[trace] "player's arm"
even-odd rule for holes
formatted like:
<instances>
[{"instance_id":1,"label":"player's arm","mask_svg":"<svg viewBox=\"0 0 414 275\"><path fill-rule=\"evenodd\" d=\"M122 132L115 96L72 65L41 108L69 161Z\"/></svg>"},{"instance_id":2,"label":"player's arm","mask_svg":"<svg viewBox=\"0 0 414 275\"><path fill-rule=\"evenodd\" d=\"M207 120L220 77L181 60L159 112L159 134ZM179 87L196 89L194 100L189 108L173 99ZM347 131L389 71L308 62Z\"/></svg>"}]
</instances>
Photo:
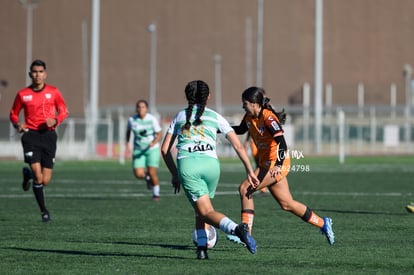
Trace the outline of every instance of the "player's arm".
<instances>
[{"instance_id":1,"label":"player's arm","mask_svg":"<svg viewBox=\"0 0 414 275\"><path fill-rule=\"evenodd\" d=\"M249 147L250 147L251 137L249 133L247 133L246 138L244 142L244 146L246 150L247 152Z\"/></svg>"},{"instance_id":2,"label":"player's arm","mask_svg":"<svg viewBox=\"0 0 414 275\"><path fill-rule=\"evenodd\" d=\"M278 143L277 150L277 159L274 167L273 167L269 170L271 177L276 178L277 178L278 175L282 174L282 166L286 156L287 147L283 134L278 135L274 136L274 140Z\"/></svg>"},{"instance_id":3,"label":"player's arm","mask_svg":"<svg viewBox=\"0 0 414 275\"><path fill-rule=\"evenodd\" d=\"M173 145L176 138L176 136L168 132L165 136L164 140L161 147L161 152L164 160L170 173L174 176L173 177L177 175L177 169L176 165L172 156L171 150Z\"/></svg>"},{"instance_id":4,"label":"player's arm","mask_svg":"<svg viewBox=\"0 0 414 275\"><path fill-rule=\"evenodd\" d=\"M67 108L66 104L62 95L59 90L57 90L56 95L55 103L57 108L57 116L53 119L55 119L55 124L51 126L58 126L69 116L69 112Z\"/></svg>"},{"instance_id":5,"label":"player's arm","mask_svg":"<svg viewBox=\"0 0 414 275\"><path fill-rule=\"evenodd\" d=\"M286 156L287 146L285 139L283 135L284 132L279 122L279 121L275 115L271 116L270 116L265 120L265 124L266 126L268 131L272 134L273 138L278 145L277 148L277 155L276 166L280 168L283 164L283 162Z\"/></svg>"},{"instance_id":6,"label":"player's arm","mask_svg":"<svg viewBox=\"0 0 414 275\"><path fill-rule=\"evenodd\" d=\"M156 133L155 138L150 144L150 148L151 147L158 143L158 141L159 143L162 137L162 132L160 131Z\"/></svg>"},{"instance_id":7,"label":"player's arm","mask_svg":"<svg viewBox=\"0 0 414 275\"><path fill-rule=\"evenodd\" d=\"M131 134L131 124L129 120L128 119L127 127L125 135L125 147L127 148L127 152L130 152L132 150L132 146L130 142Z\"/></svg>"},{"instance_id":8,"label":"player's arm","mask_svg":"<svg viewBox=\"0 0 414 275\"><path fill-rule=\"evenodd\" d=\"M126 143L129 143L130 141L131 134L131 130L128 128L127 128L125 137Z\"/></svg>"},{"instance_id":9,"label":"player's arm","mask_svg":"<svg viewBox=\"0 0 414 275\"><path fill-rule=\"evenodd\" d=\"M150 147L151 147L160 142L162 138L162 130L160 125L159 124L158 120L154 119L153 124L153 129L154 129L156 133L155 132L155 137L153 141L151 142Z\"/></svg>"},{"instance_id":10,"label":"player's arm","mask_svg":"<svg viewBox=\"0 0 414 275\"><path fill-rule=\"evenodd\" d=\"M282 133L281 135L274 136L274 139L278 145L277 150L277 155L276 166L277 166L281 167L286 156L287 146L287 145L284 137Z\"/></svg>"},{"instance_id":11,"label":"player's arm","mask_svg":"<svg viewBox=\"0 0 414 275\"><path fill-rule=\"evenodd\" d=\"M22 108L22 106L19 95L16 95L13 105L11 109L9 117L10 121L14 127L19 133L22 132L26 131L27 128L26 127L25 123L20 123L19 118L19 114Z\"/></svg>"},{"instance_id":12,"label":"player's arm","mask_svg":"<svg viewBox=\"0 0 414 275\"><path fill-rule=\"evenodd\" d=\"M246 133L248 130L248 129L247 125L245 121L245 115L240 123L240 125L236 126L232 126L233 129L237 135L241 135Z\"/></svg>"},{"instance_id":13,"label":"player's arm","mask_svg":"<svg viewBox=\"0 0 414 275\"><path fill-rule=\"evenodd\" d=\"M226 134L226 137L232 145L238 156L242 162L246 170L247 174L248 180L252 188L256 188L260 183L260 182L254 172L254 170L251 165L250 160L244 147L237 136L234 131L231 131Z\"/></svg>"},{"instance_id":14,"label":"player's arm","mask_svg":"<svg viewBox=\"0 0 414 275\"><path fill-rule=\"evenodd\" d=\"M172 184L174 188L174 193L178 193L180 190L180 183L179 183L177 167L173 158L171 151L172 148L176 139L176 135L170 134L172 133L167 133L164 138L164 140L161 147L161 151L164 161L165 162L168 169L172 175Z\"/></svg>"}]
</instances>

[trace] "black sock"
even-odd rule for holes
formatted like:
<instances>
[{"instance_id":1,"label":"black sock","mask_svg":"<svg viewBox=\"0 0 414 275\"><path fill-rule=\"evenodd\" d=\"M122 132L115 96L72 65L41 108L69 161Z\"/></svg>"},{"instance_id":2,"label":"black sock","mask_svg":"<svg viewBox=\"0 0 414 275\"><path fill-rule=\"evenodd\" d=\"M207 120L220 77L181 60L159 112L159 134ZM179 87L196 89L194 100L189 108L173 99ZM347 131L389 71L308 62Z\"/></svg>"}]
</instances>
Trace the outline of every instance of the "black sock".
<instances>
[{"instance_id":1,"label":"black sock","mask_svg":"<svg viewBox=\"0 0 414 275\"><path fill-rule=\"evenodd\" d=\"M306 210L303 216L301 217L303 221L307 222L310 218L312 213L312 211L308 208L310 207L306 207Z\"/></svg>"},{"instance_id":2,"label":"black sock","mask_svg":"<svg viewBox=\"0 0 414 275\"><path fill-rule=\"evenodd\" d=\"M151 186L153 184L151 176L150 176L149 172L146 172L145 179L147 182L151 183Z\"/></svg>"},{"instance_id":3,"label":"black sock","mask_svg":"<svg viewBox=\"0 0 414 275\"><path fill-rule=\"evenodd\" d=\"M42 213L47 211L46 206L45 208L45 203L43 186L42 184L38 184L34 182L33 185L33 192L35 196L37 202Z\"/></svg>"}]
</instances>

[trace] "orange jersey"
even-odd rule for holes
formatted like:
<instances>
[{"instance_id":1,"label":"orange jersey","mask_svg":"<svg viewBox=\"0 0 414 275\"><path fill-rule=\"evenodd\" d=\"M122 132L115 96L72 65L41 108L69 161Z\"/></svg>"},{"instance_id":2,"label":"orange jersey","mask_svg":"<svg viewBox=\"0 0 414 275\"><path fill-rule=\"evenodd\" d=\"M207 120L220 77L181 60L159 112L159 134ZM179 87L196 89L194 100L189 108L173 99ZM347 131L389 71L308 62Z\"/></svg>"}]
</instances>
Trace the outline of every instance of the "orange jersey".
<instances>
[{"instance_id":1,"label":"orange jersey","mask_svg":"<svg viewBox=\"0 0 414 275\"><path fill-rule=\"evenodd\" d=\"M278 148L278 144L274 139L275 136L283 134L284 132L278 119L276 115L270 110L266 109L262 109L262 111L258 118L254 118L250 115L245 115L245 120L250 136L254 141L258 151L259 165L268 169L274 165L278 157L277 152Z\"/></svg>"},{"instance_id":2,"label":"orange jersey","mask_svg":"<svg viewBox=\"0 0 414 275\"><path fill-rule=\"evenodd\" d=\"M255 159L258 158L258 150L256 145L253 139L251 137L249 141L250 142L251 152L252 155Z\"/></svg>"}]
</instances>

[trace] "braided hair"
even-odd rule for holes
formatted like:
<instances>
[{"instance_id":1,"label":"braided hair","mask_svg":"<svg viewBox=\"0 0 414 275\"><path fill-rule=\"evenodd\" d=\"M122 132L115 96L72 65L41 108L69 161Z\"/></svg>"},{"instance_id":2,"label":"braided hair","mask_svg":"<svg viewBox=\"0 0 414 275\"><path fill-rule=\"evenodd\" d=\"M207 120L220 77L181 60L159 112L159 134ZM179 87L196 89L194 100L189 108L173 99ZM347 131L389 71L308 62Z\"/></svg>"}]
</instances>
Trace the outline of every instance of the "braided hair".
<instances>
[{"instance_id":1,"label":"braided hair","mask_svg":"<svg viewBox=\"0 0 414 275\"><path fill-rule=\"evenodd\" d=\"M260 106L264 108L272 111L277 117L279 121L282 125L285 123L286 119L286 114L283 108L281 112L276 112L273 107L270 103L270 98L266 97L265 94L265 90L262 88L252 86L245 90L242 94L242 99L250 102L259 104Z\"/></svg>"},{"instance_id":2,"label":"braided hair","mask_svg":"<svg viewBox=\"0 0 414 275\"><path fill-rule=\"evenodd\" d=\"M192 115L194 105L198 105L198 107L193 124L196 126L202 124L201 117L205 109L205 108L209 94L210 94L208 84L201 80L195 80L188 83L185 88L185 92L186 98L188 102L188 106L185 111L186 111L186 122L183 126L183 129L189 130L191 126L190 120Z\"/></svg>"}]
</instances>

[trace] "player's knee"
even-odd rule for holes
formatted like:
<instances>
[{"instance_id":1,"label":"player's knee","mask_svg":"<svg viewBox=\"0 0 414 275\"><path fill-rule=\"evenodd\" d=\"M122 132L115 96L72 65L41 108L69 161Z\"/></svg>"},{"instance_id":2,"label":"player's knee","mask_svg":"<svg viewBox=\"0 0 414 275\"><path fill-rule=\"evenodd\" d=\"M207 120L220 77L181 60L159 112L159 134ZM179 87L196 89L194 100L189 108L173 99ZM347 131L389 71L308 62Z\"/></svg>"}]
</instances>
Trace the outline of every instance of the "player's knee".
<instances>
[{"instance_id":1,"label":"player's knee","mask_svg":"<svg viewBox=\"0 0 414 275\"><path fill-rule=\"evenodd\" d=\"M214 215L215 210L212 208L208 208L204 209L200 209L200 214L201 216L206 218L210 218L213 213Z\"/></svg>"},{"instance_id":2,"label":"player's knee","mask_svg":"<svg viewBox=\"0 0 414 275\"><path fill-rule=\"evenodd\" d=\"M248 189L248 188L250 185L248 181L246 180L244 180L239 186L239 192L242 193L246 193Z\"/></svg>"},{"instance_id":3,"label":"player's knee","mask_svg":"<svg viewBox=\"0 0 414 275\"><path fill-rule=\"evenodd\" d=\"M134 174L136 178L140 179L144 179L146 175L145 172L137 171L135 171Z\"/></svg>"},{"instance_id":4,"label":"player's knee","mask_svg":"<svg viewBox=\"0 0 414 275\"><path fill-rule=\"evenodd\" d=\"M39 183L45 186L48 186L51 180L51 178L49 177L43 177L41 182L40 180Z\"/></svg>"},{"instance_id":5,"label":"player's knee","mask_svg":"<svg viewBox=\"0 0 414 275\"><path fill-rule=\"evenodd\" d=\"M289 203L290 202L284 201L283 202L279 202L281 209L285 211L291 211L291 207Z\"/></svg>"}]
</instances>

